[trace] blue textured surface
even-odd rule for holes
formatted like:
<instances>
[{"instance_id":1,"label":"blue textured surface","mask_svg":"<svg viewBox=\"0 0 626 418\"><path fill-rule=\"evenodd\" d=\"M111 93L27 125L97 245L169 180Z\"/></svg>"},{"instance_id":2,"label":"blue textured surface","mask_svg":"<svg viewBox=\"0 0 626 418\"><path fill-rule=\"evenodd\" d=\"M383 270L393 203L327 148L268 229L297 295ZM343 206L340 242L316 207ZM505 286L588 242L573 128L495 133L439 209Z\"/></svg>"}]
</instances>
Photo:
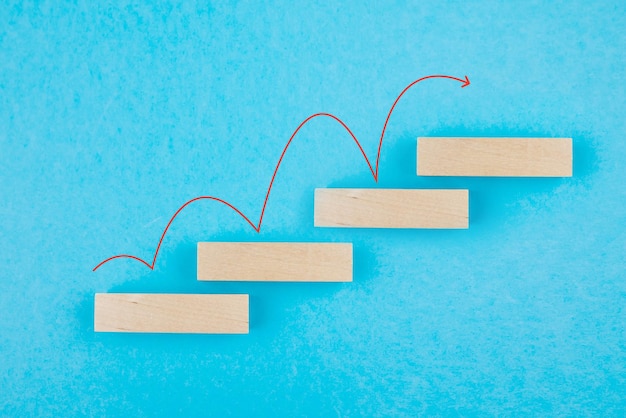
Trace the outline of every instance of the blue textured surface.
<instances>
[{"instance_id":1,"label":"blue textured surface","mask_svg":"<svg viewBox=\"0 0 626 418\"><path fill-rule=\"evenodd\" d=\"M119 416L187 415L240 416L252 411L257 416L571 415L618 416L626 415L626 189L624 185L626 153L626 5L623 1L505 2L428 2L407 6L400 3L343 7L306 3L184 5L90 4L59 6L54 1L0 6L0 414L7 416L65 416L75 414ZM291 132L309 113L332 111L349 124L372 159L387 111L403 86L426 74L468 75L473 83L467 89L450 80L426 80L405 96L391 119L381 158L380 187L464 187L471 192L471 228L466 231L386 231L314 229L312 225L314 187L376 187L354 143L335 122L318 119L303 129L288 152L274 187L260 236L224 206L203 202L192 205L177 219L166 238L154 272L133 260L117 260L92 273L91 269L104 258L124 252L150 259L166 222L183 201L209 193L229 200L256 221L276 161ZM346 284L197 283L195 279L195 242L204 240L351 241L355 249L355 282ZM415 137L420 136L572 136L576 153L573 179L419 179L415 174ZM251 333L247 336L106 335L93 333L94 292L251 293Z\"/></svg>"}]
</instances>

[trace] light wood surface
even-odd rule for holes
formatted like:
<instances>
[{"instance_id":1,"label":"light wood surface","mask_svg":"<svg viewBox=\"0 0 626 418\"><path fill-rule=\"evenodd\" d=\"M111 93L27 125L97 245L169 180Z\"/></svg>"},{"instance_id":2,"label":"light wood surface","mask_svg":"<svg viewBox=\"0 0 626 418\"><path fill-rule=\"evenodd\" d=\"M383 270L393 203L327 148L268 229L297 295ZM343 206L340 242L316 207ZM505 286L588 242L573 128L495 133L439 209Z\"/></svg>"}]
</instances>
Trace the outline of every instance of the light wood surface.
<instances>
[{"instance_id":1,"label":"light wood surface","mask_svg":"<svg viewBox=\"0 0 626 418\"><path fill-rule=\"evenodd\" d=\"M207 281L266 281L289 282L352 282L353 262L352 243L271 243L249 242L240 243L232 242L200 242L198 248L197 279Z\"/></svg>"},{"instance_id":2,"label":"light wood surface","mask_svg":"<svg viewBox=\"0 0 626 418\"><path fill-rule=\"evenodd\" d=\"M405 189L358 189L324 188L315 190L315 203L314 226L321 227L405 228L458 229L464 229L469 227L469 190Z\"/></svg>"},{"instance_id":3,"label":"light wood surface","mask_svg":"<svg viewBox=\"0 0 626 418\"><path fill-rule=\"evenodd\" d=\"M573 168L572 138L497 138L443 137L418 137L417 142L417 174L427 176L490 176L513 177L571 177Z\"/></svg>"},{"instance_id":4,"label":"light wood surface","mask_svg":"<svg viewBox=\"0 0 626 418\"><path fill-rule=\"evenodd\" d=\"M243 334L247 334L249 330L249 301L248 295L242 294L226 295L194 294L134 294L112 293L97 293L95 299L94 331L99 332L169 333Z\"/></svg>"}]
</instances>

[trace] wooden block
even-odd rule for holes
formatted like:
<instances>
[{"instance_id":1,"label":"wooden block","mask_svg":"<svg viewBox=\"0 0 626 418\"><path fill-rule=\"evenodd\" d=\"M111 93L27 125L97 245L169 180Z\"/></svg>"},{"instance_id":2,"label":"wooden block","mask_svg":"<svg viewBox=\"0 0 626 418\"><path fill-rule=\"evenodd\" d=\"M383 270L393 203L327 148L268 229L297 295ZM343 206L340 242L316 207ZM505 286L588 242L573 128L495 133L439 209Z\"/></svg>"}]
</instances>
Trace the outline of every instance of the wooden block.
<instances>
[{"instance_id":1,"label":"wooden block","mask_svg":"<svg viewBox=\"0 0 626 418\"><path fill-rule=\"evenodd\" d=\"M385 228L399 228L466 229L469 225L469 190L447 190L425 189L421 190L401 189L351 189L329 188L315 190L315 203L314 226L319 227Z\"/></svg>"},{"instance_id":2,"label":"wooden block","mask_svg":"<svg viewBox=\"0 0 626 418\"><path fill-rule=\"evenodd\" d=\"M142 294L98 293L95 297L94 331L99 332L171 333L237 334L247 334L249 330L249 300L248 295L242 294L223 295L205 294Z\"/></svg>"},{"instance_id":3,"label":"wooden block","mask_svg":"<svg viewBox=\"0 0 626 418\"><path fill-rule=\"evenodd\" d=\"M239 243L229 242L200 242L198 248L197 279L205 281L264 281L287 282L352 282L353 259L351 243L270 243L248 242Z\"/></svg>"},{"instance_id":4,"label":"wooden block","mask_svg":"<svg viewBox=\"0 0 626 418\"><path fill-rule=\"evenodd\" d=\"M484 138L440 137L419 137L417 143L417 174L427 176L482 176L525 177L571 177L573 168L572 138Z\"/></svg>"}]
</instances>

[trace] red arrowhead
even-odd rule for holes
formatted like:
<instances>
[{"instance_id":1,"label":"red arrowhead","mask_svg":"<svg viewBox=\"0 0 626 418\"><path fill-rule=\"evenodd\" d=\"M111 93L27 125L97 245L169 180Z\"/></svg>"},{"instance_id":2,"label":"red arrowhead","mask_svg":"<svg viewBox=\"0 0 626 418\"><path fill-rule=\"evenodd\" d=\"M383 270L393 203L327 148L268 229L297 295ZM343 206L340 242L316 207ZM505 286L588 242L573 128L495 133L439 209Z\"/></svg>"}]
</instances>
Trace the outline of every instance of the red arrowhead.
<instances>
[{"instance_id":1,"label":"red arrowhead","mask_svg":"<svg viewBox=\"0 0 626 418\"><path fill-rule=\"evenodd\" d=\"M470 81L468 77L469 76L465 76L465 81L463 85L462 84L461 88L468 87L466 86L470 85Z\"/></svg>"}]
</instances>

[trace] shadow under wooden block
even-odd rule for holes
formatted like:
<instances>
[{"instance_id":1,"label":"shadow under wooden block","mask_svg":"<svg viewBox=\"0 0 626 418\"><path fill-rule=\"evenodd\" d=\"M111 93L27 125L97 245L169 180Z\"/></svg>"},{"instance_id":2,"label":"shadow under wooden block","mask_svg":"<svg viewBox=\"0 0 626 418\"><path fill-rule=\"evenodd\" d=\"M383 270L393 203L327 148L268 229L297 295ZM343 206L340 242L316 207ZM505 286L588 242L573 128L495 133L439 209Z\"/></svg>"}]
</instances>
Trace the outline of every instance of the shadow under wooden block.
<instances>
[{"instance_id":1,"label":"shadow under wooden block","mask_svg":"<svg viewBox=\"0 0 626 418\"><path fill-rule=\"evenodd\" d=\"M198 248L197 279L203 281L259 281L282 282L352 282L353 266L353 252L351 243L278 243L268 242L264 243L256 242L200 242Z\"/></svg>"},{"instance_id":2,"label":"shadow under wooden block","mask_svg":"<svg viewBox=\"0 0 626 418\"><path fill-rule=\"evenodd\" d=\"M424 176L486 176L509 177L571 177L573 166L572 138L482 138L460 137L418 137L417 142L417 174Z\"/></svg>"},{"instance_id":3,"label":"shadow under wooden block","mask_svg":"<svg viewBox=\"0 0 626 418\"><path fill-rule=\"evenodd\" d=\"M432 229L467 229L469 225L469 190L457 189L360 189L322 188L315 190L314 226L319 227L373 228L409 228Z\"/></svg>"},{"instance_id":4,"label":"shadow under wooden block","mask_svg":"<svg viewBox=\"0 0 626 418\"><path fill-rule=\"evenodd\" d=\"M94 332L160 333L230 334L249 334L249 297L245 294L218 295L202 294L151 294L129 293L97 293L95 298Z\"/></svg>"}]
</instances>

